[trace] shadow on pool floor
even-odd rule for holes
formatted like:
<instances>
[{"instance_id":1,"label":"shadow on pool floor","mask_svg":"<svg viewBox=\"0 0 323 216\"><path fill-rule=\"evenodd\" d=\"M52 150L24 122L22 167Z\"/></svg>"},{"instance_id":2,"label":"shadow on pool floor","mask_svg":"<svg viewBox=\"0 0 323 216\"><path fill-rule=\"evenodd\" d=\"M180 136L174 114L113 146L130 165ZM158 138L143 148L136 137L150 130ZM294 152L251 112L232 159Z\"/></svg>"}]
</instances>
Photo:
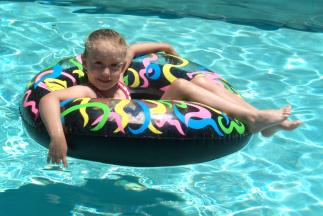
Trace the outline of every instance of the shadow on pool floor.
<instances>
[{"instance_id":1,"label":"shadow on pool floor","mask_svg":"<svg viewBox=\"0 0 323 216\"><path fill-rule=\"evenodd\" d=\"M17 189L11 189L4 192L0 193L0 204L1 214L8 216L15 215L53 215L57 216L70 215L77 213L81 215L104 215L114 213L119 213L122 215L168 215L181 216L185 214L179 209L175 208L172 204L185 201L177 195L173 193L147 188L139 182L137 177L129 176L119 176L119 179L88 179L84 185L78 186L59 183L49 182L48 179L42 179L48 183L45 185L31 184L25 185ZM42 177L37 179L41 181Z\"/></svg>"}]
</instances>

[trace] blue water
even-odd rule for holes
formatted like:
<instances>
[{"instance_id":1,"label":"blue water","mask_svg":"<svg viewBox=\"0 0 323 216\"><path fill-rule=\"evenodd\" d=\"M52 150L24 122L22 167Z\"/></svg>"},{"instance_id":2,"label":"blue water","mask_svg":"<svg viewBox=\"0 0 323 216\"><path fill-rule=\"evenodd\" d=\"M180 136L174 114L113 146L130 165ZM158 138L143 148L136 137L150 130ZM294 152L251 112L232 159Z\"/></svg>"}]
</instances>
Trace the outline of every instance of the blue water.
<instances>
[{"instance_id":1,"label":"blue water","mask_svg":"<svg viewBox=\"0 0 323 216\"><path fill-rule=\"evenodd\" d=\"M195 18L160 17L152 15L74 13L83 7L59 6L24 1L19 2L0 2L0 167L0 216L24 215L172 215L321 215L323 211L323 143L320 137L323 122L320 116L323 108L323 45L323 33L314 33L282 28L270 31L246 25L232 24L220 21ZM24 132L18 109L26 83L41 69L62 58L82 52L83 40L91 31L104 27L112 28L123 34L129 43L149 41L161 41L171 43L182 56L208 67L221 74L252 104L261 109L276 108L289 104L293 105L293 114L291 119L300 119L305 122L300 128L292 132L280 132L270 138L264 138L256 134L247 146L238 152L220 159L200 164L175 167L151 168L137 168L117 166L69 158L70 165L68 169L46 165L47 150L36 143Z\"/></svg>"}]
</instances>

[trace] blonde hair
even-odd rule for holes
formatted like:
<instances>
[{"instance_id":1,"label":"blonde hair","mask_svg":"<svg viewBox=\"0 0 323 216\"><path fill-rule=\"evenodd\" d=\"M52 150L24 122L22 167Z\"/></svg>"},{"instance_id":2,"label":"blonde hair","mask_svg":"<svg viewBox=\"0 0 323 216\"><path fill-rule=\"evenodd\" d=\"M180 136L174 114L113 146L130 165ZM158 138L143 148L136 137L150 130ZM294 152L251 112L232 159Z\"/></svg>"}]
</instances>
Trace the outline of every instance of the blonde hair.
<instances>
[{"instance_id":1,"label":"blonde hair","mask_svg":"<svg viewBox=\"0 0 323 216\"><path fill-rule=\"evenodd\" d=\"M106 41L112 45L113 47L117 48L123 58L127 57L126 56L127 50L127 44L126 42L120 34L112 29L100 29L91 33L88 37L85 42L85 48L82 56L86 57L87 56L90 49L95 46L95 43L101 41Z\"/></svg>"}]
</instances>

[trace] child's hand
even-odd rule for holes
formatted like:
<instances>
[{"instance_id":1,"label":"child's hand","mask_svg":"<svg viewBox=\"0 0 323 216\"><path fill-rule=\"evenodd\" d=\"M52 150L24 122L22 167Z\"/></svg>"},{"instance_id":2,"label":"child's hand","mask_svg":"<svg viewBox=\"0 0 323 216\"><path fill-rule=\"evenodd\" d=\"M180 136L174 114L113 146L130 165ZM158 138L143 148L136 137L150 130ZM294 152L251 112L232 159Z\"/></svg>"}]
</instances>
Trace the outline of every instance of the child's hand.
<instances>
[{"instance_id":1,"label":"child's hand","mask_svg":"<svg viewBox=\"0 0 323 216\"><path fill-rule=\"evenodd\" d=\"M178 56L180 56L178 54L173 47L169 46L168 49L167 48L164 52L167 54Z\"/></svg>"},{"instance_id":2,"label":"child's hand","mask_svg":"<svg viewBox=\"0 0 323 216\"><path fill-rule=\"evenodd\" d=\"M59 164L62 162L64 165L64 167L67 167L68 165L66 157L67 151L67 144L65 138L53 138L55 139L51 139L51 141L49 145L49 150L48 154L47 163L50 163Z\"/></svg>"}]
</instances>

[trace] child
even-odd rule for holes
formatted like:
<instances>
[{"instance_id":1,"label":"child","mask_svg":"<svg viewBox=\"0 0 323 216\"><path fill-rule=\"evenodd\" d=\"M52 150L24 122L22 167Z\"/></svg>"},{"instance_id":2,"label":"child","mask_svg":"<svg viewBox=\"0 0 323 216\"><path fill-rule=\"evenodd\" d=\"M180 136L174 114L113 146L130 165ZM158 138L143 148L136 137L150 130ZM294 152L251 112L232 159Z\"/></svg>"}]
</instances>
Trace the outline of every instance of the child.
<instances>
[{"instance_id":1,"label":"child","mask_svg":"<svg viewBox=\"0 0 323 216\"><path fill-rule=\"evenodd\" d=\"M82 60L84 69L87 73L88 79L88 84L75 86L58 91L52 92L43 97L40 102L40 114L50 136L50 141L47 162L51 162L57 164L63 163L65 167L68 165L66 158L67 150L67 145L60 117L60 109L59 102L71 98L78 98L85 97L96 98L100 97L122 99L130 99L130 95L122 80L122 75L128 67L135 56L162 51L169 54L177 55L176 51L169 45L164 43L151 43L133 44L128 47L124 39L116 32L110 29L100 29L90 34L85 44L85 49L82 55ZM291 111L291 107L286 107L276 110L258 110L234 94L219 86L211 83L208 80L201 77L195 77L190 81L179 79L175 80L164 94L161 99L178 100L190 100L200 102L226 112L229 116L236 117L243 121L253 133L260 132L266 136L270 136L280 129L289 130L294 129L300 125L301 121L289 121L287 119Z\"/></svg>"}]
</instances>

